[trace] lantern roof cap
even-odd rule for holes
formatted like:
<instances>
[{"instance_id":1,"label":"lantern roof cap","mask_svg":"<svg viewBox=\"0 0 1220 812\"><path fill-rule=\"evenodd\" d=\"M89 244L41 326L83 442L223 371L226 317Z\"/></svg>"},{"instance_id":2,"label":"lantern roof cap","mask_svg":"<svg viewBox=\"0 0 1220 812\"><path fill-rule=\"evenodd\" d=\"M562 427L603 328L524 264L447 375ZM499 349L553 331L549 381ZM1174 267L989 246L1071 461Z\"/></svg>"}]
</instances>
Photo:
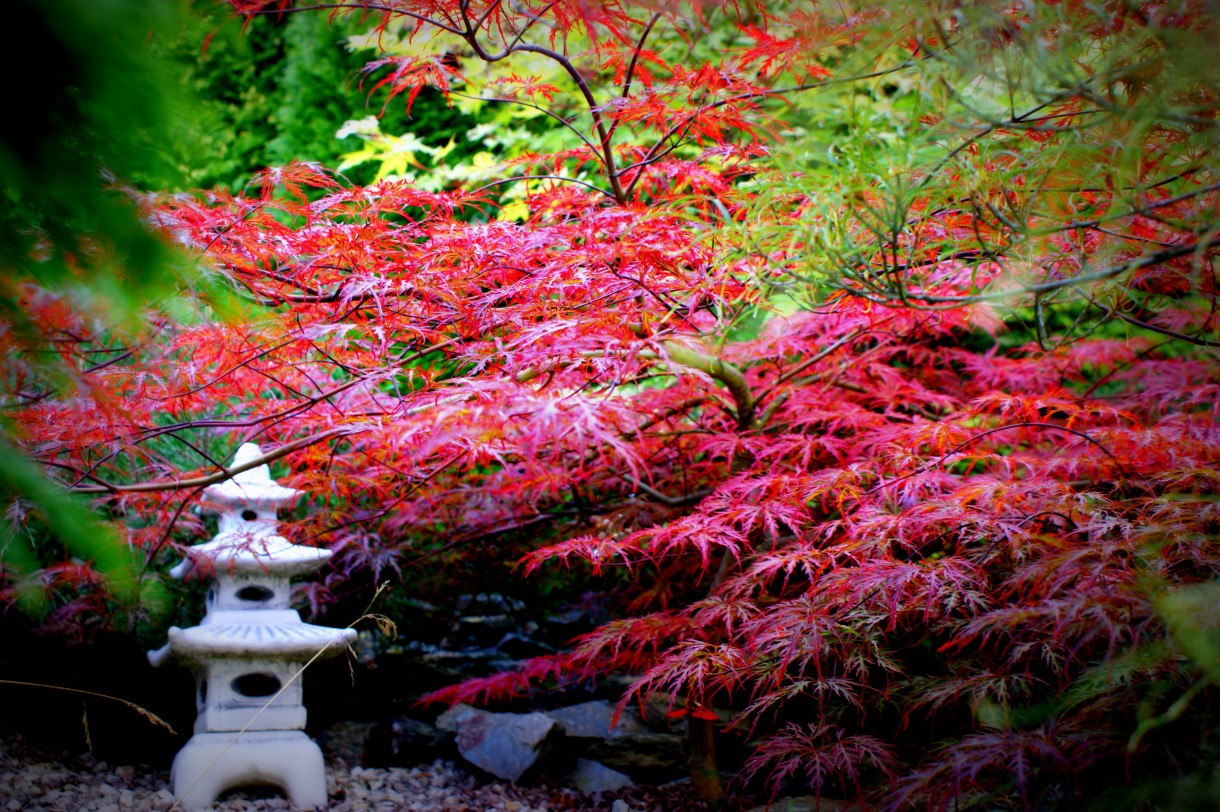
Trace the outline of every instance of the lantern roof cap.
<instances>
[{"instance_id":1,"label":"lantern roof cap","mask_svg":"<svg viewBox=\"0 0 1220 812\"><path fill-rule=\"evenodd\" d=\"M221 533L210 541L188 548L184 559L169 571L174 578L184 578L195 573L218 576L257 576L288 577L316 571L333 555L328 549L297 545L275 534L270 522L261 527L255 525L244 530Z\"/></svg>"},{"instance_id":2,"label":"lantern roof cap","mask_svg":"<svg viewBox=\"0 0 1220 812\"><path fill-rule=\"evenodd\" d=\"M163 658L170 653L183 661L209 663L218 658L276 658L299 660L317 656L332 657L341 654L357 635L356 629L319 626L302 622L294 610L281 612L265 612L256 617L249 612L217 612L201 625L184 629L174 627L169 630L169 644Z\"/></svg>"},{"instance_id":3,"label":"lantern roof cap","mask_svg":"<svg viewBox=\"0 0 1220 812\"><path fill-rule=\"evenodd\" d=\"M293 501L302 491L278 485L271 477L269 465L262 464L237 473L228 480L205 488L205 494L213 501L226 505L235 505L255 503L265 505L280 505ZM237 450L230 467L241 467L263 456L261 448L255 443L245 443Z\"/></svg>"}]
</instances>

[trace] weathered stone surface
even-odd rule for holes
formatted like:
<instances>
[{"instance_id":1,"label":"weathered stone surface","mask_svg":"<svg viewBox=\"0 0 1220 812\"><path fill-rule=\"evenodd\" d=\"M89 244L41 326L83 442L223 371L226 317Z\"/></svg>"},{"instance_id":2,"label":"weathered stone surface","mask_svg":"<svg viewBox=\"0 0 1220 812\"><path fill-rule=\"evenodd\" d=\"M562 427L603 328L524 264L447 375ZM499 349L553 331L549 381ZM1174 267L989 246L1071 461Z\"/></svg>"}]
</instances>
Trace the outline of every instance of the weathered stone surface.
<instances>
[{"instance_id":1,"label":"weathered stone surface","mask_svg":"<svg viewBox=\"0 0 1220 812\"><path fill-rule=\"evenodd\" d=\"M458 703L438 716L435 725L438 729L456 733L461 719L474 714L487 713L464 703Z\"/></svg>"},{"instance_id":2,"label":"weathered stone surface","mask_svg":"<svg viewBox=\"0 0 1220 812\"><path fill-rule=\"evenodd\" d=\"M516 633L508 633L496 644L496 648L503 656L516 660L521 660L555 653L555 649L537 642L525 635Z\"/></svg>"},{"instance_id":3,"label":"weathered stone surface","mask_svg":"<svg viewBox=\"0 0 1220 812\"><path fill-rule=\"evenodd\" d=\"M670 733L647 732L630 735L613 735L590 745L584 755L631 776L638 781L649 783L661 783L686 775L687 767L683 749L683 737Z\"/></svg>"},{"instance_id":4,"label":"weathered stone surface","mask_svg":"<svg viewBox=\"0 0 1220 812\"><path fill-rule=\"evenodd\" d=\"M583 792L592 793L611 791L636 786L631 778L598 762L586 759L577 759L575 768L568 778L568 783L573 787Z\"/></svg>"},{"instance_id":5,"label":"weathered stone surface","mask_svg":"<svg viewBox=\"0 0 1220 812\"><path fill-rule=\"evenodd\" d=\"M506 780L517 781L543 758L554 740L562 736L563 728L556 721L541 713L516 714L487 712L463 705L458 705L438 718L437 728L455 730L458 751L464 759L488 773Z\"/></svg>"},{"instance_id":6,"label":"weathered stone surface","mask_svg":"<svg viewBox=\"0 0 1220 812\"><path fill-rule=\"evenodd\" d=\"M747 812L860 812L861 807L858 803L834 798L811 796L779 798L769 804L752 808Z\"/></svg>"},{"instance_id":7,"label":"weathered stone surface","mask_svg":"<svg viewBox=\"0 0 1220 812\"><path fill-rule=\"evenodd\" d=\"M634 706L625 707L614 726L615 704L606 700L594 700L545 711L546 715L562 725L567 738L585 741L573 744L583 748L582 755L618 772L625 773L635 780L652 783L668 781L686 774L687 770L683 749L683 736L672 731L652 729L645 721Z\"/></svg>"},{"instance_id":8,"label":"weathered stone surface","mask_svg":"<svg viewBox=\"0 0 1220 812\"><path fill-rule=\"evenodd\" d=\"M599 700L545 711L546 715L562 725L567 736L578 738L594 738L603 739L610 734L610 723L613 713L613 708L609 702Z\"/></svg>"},{"instance_id":9,"label":"weathered stone surface","mask_svg":"<svg viewBox=\"0 0 1220 812\"><path fill-rule=\"evenodd\" d=\"M544 712L551 718L562 724L567 736L574 738L589 738L604 739L613 735L624 736L648 732L647 728L633 708L626 708L614 726L615 705L606 700L594 700L587 702L554 709Z\"/></svg>"},{"instance_id":10,"label":"weathered stone surface","mask_svg":"<svg viewBox=\"0 0 1220 812\"><path fill-rule=\"evenodd\" d=\"M299 808L327 804L326 765L318 745L303 732L307 720L299 671L319 657L339 655L357 637L357 631L305 624L291 604L291 578L318 570L332 554L329 550L297 545L277 535L277 510L295 501L300 492L273 482L268 465L249 466L263 456L259 446L246 442L237 451L232 478L205 489L206 503L218 516L218 532L212 540L191 547L186 558L169 572L180 579L192 574L212 576L204 617L199 625L185 629L170 627L168 645L149 653L149 663L158 666L172 659L195 670L198 713L192 738L176 753L170 777L181 808L200 809L211 805L227 790L252 784L276 786ZM120 793L119 806L132 806Z\"/></svg>"}]
</instances>

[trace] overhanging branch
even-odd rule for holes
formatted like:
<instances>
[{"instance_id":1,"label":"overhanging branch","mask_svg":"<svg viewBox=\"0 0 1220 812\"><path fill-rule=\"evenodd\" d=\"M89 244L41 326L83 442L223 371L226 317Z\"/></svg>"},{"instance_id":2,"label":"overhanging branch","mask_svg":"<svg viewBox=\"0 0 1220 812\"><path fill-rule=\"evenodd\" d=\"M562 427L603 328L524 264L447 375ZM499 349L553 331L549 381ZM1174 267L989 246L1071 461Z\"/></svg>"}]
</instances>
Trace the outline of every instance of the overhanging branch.
<instances>
[{"instance_id":1,"label":"overhanging branch","mask_svg":"<svg viewBox=\"0 0 1220 812\"><path fill-rule=\"evenodd\" d=\"M728 389L734 400L737 425L739 430L747 430L754 426L756 411L756 402L742 372L734 365L719 358L704 354L671 340L666 340L660 343L671 361L704 372L722 384Z\"/></svg>"},{"instance_id":2,"label":"overhanging branch","mask_svg":"<svg viewBox=\"0 0 1220 812\"><path fill-rule=\"evenodd\" d=\"M226 468L209 475L182 479L165 480L127 485L106 484L87 486L77 486L70 489L72 492L85 494L132 493L199 488L225 481L236 475L279 459L298 450L311 446L335 437L352 435L366 430L362 428L341 427L332 429L287 443L241 464Z\"/></svg>"}]
</instances>

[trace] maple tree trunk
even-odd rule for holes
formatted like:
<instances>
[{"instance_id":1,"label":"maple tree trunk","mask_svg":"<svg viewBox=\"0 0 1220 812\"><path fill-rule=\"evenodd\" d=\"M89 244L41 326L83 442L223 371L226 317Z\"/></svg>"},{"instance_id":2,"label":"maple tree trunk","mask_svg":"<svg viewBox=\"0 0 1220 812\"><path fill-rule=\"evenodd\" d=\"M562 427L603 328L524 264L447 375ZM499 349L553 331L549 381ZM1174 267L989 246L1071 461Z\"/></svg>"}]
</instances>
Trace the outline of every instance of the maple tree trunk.
<instances>
[{"instance_id":1,"label":"maple tree trunk","mask_svg":"<svg viewBox=\"0 0 1220 812\"><path fill-rule=\"evenodd\" d=\"M687 738L689 766L692 783L699 796L712 809L720 809L723 803L724 791L717 767L715 744L715 720L697 718L692 713L688 718ZM704 371L722 383L729 391L735 401L738 430L744 431L754 426L757 405L752 392L738 368L719 359L703 355L667 341L666 348L672 360ZM752 460L747 454L737 450L732 458L731 471L735 474L745 470ZM723 579L728 559L724 556L707 592L711 595Z\"/></svg>"},{"instance_id":2,"label":"maple tree trunk","mask_svg":"<svg viewBox=\"0 0 1220 812\"><path fill-rule=\"evenodd\" d=\"M723 803L724 791L717 767L715 745L715 726L716 720L696 718L691 714L687 719L688 760L692 784L701 799L705 801L711 809L720 809Z\"/></svg>"}]
</instances>

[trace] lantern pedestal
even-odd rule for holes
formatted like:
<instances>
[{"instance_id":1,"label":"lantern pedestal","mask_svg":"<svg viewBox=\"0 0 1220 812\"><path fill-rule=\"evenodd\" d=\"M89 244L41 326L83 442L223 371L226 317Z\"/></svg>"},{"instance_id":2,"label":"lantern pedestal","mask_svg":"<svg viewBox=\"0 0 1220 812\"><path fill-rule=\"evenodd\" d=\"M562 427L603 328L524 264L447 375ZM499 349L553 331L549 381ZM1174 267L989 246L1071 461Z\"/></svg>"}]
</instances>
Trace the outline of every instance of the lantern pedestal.
<instances>
[{"instance_id":1,"label":"lantern pedestal","mask_svg":"<svg viewBox=\"0 0 1220 812\"><path fill-rule=\"evenodd\" d=\"M206 615L197 627L169 629L169 643L148 655L154 667L173 659L195 670L197 715L194 735L174 759L170 780L180 808L190 810L206 807L231 788L252 785L271 785L283 790L292 804L299 807L323 806L328 802L322 751L303 731L307 713L302 701L301 673L312 660L339 654L356 638L356 631L306 624L290 606L290 578L317 570L331 556L331 551L295 545L276 535L276 509L295 499L299 492L274 484L265 465L235 475L231 480L208 488L204 494L220 515L219 532L213 540L190 548L186 559L170 571L181 579L197 573L215 577L208 594ZM232 464L236 467L262 455L256 445L242 445Z\"/></svg>"},{"instance_id":2,"label":"lantern pedestal","mask_svg":"<svg viewBox=\"0 0 1220 812\"><path fill-rule=\"evenodd\" d=\"M301 730L265 731L196 733L174 759L171 774L174 794L182 809L199 809L209 806L226 791L238 786L269 785L280 787L294 806L304 808L325 806L328 801L325 770L321 751L318 745Z\"/></svg>"}]
</instances>

